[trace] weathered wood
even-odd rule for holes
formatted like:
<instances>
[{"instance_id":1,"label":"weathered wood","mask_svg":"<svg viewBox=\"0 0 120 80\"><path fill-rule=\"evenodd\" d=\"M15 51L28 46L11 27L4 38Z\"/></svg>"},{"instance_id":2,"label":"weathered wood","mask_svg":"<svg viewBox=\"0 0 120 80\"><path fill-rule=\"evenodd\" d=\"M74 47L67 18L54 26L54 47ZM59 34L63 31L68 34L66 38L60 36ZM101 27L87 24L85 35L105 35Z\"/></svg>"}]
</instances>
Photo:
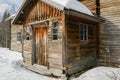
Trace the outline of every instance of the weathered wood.
<instances>
[{"instance_id":1,"label":"weathered wood","mask_svg":"<svg viewBox=\"0 0 120 80\"><path fill-rule=\"evenodd\" d=\"M12 27L11 32L11 50L22 52L22 45L20 41L17 41L17 32L21 32L22 29L23 31L23 26L21 25L11 25L11 29ZM17 27L17 28L16 29L16 27Z\"/></svg>"},{"instance_id":2,"label":"weathered wood","mask_svg":"<svg viewBox=\"0 0 120 80\"><path fill-rule=\"evenodd\" d=\"M63 72L67 74L71 74L82 70L96 65L96 51L97 43L96 39L97 35L97 27L96 25L99 20L97 18L77 12L73 11L66 11L68 10L60 11L60 10L56 8L51 6L52 5L47 4L41 0L40 0L36 2L38 3L34 3L33 7L29 10L28 15L24 21L24 28L26 28L26 26L32 26L33 32L29 34L33 35L31 36L33 37L29 40L28 41L24 39L24 47L23 45L24 51L23 55L24 57L24 67L25 65L27 66L31 69L40 73L51 74L59 74L60 76L64 74L61 73ZM88 37L87 36L88 39L84 41L80 39L80 23L83 23L88 24L87 29L88 32L86 33ZM57 39L54 40L53 37L55 32L57 32ZM55 71L56 72L51 72L54 70L52 70L54 67ZM56 22L58 23L58 24L52 24ZM26 29L24 33L26 36ZM92 8L93 10L93 6L91 4ZM56 25L57 25L57 29L56 26Z\"/></svg>"},{"instance_id":3,"label":"weathered wood","mask_svg":"<svg viewBox=\"0 0 120 80\"><path fill-rule=\"evenodd\" d=\"M104 51L104 53L101 52L99 56L100 56L100 60L102 60L106 61L107 60L103 57L110 57L110 61L108 62L111 64L109 64L105 62L99 61L100 63L100 65L113 66L118 65L116 66L120 65L120 62L118 57L120 57L119 53L118 55L120 44L119 46L120 40L119 36L120 28L119 30L120 22L119 24L120 20L120 16L119 13L120 9L119 11L120 6L119 4L120 0L110 1L101 0L100 2L101 8L101 15L104 19L105 21L104 23L100 25L100 46L101 44L100 49L100 51ZM108 58L107 61L109 60Z\"/></svg>"},{"instance_id":4,"label":"weathered wood","mask_svg":"<svg viewBox=\"0 0 120 80\"><path fill-rule=\"evenodd\" d=\"M97 0L84 0L82 1L81 2L87 6L85 7L88 7L92 13L96 14L96 6L97 8L96 3Z\"/></svg>"},{"instance_id":5,"label":"weathered wood","mask_svg":"<svg viewBox=\"0 0 120 80\"><path fill-rule=\"evenodd\" d=\"M54 8L47 4L41 1L39 1L35 4L37 5L34 5L34 6L30 12L28 13L28 17L26 17L26 22L25 20L27 26L28 22L29 23L41 20L45 20L49 18L53 18L56 17L61 16L61 13L58 9Z\"/></svg>"},{"instance_id":6,"label":"weathered wood","mask_svg":"<svg viewBox=\"0 0 120 80\"><path fill-rule=\"evenodd\" d=\"M66 32L67 36L67 48L66 59L67 57L66 62L66 66L68 69L67 73L68 72L70 74L75 72L79 70L80 70L96 65L97 62L96 57L96 52L97 54L96 49L97 51L96 45L97 47L96 40L97 40L96 37L97 26L94 25L96 24L92 24L85 22L82 23L87 23L88 25L88 41L80 41L80 28L79 28L81 21L79 18L75 19L75 17L73 17L69 15L68 15L66 23L67 24L66 26L67 34ZM84 67L81 66L80 68L80 65L83 65ZM87 65L90 64L92 65Z\"/></svg>"},{"instance_id":7,"label":"weathered wood","mask_svg":"<svg viewBox=\"0 0 120 80\"><path fill-rule=\"evenodd\" d=\"M67 50L66 45L66 38L67 40L66 33L66 20L67 20L65 16L67 14L62 14L62 26L63 24L62 29L62 59L63 67L67 66L66 65L65 61L66 63L66 48Z\"/></svg>"}]
</instances>

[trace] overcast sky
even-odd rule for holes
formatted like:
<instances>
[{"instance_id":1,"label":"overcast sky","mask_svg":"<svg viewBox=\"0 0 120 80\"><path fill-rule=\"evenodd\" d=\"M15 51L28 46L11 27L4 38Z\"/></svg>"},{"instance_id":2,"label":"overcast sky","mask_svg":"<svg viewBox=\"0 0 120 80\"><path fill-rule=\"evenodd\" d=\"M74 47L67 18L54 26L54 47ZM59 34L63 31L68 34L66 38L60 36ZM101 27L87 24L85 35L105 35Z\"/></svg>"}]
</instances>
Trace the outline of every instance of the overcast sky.
<instances>
[{"instance_id":1,"label":"overcast sky","mask_svg":"<svg viewBox=\"0 0 120 80\"><path fill-rule=\"evenodd\" d=\"M21 4L22 4L23 0L0 0L0 17L1 17L6 9L9 10L14 6L14 7L16 10L17 11Z\"/></svg>"}]
</instances>

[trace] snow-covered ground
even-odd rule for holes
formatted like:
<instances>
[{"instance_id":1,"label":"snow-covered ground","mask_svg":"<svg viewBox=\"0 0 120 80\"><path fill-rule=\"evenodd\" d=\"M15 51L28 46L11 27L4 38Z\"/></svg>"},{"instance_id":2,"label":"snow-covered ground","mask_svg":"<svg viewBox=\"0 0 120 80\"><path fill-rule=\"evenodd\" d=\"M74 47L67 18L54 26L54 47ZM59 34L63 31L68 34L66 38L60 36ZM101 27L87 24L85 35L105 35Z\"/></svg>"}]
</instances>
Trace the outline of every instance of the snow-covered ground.
<instances>
[{"instance_id":1,"label":"snow-covered ground","mask_svg":"<svg viewBox=\"0 0 120 80\"><path fill-rule=\"evenodd\" d=\"M61 79L56 79L47 77L39 74L37 74L31 71L24 69L26 68L21 67L22 59L22 54L18 52L10 51L9 49L1 48L0 49L0 80L59 80Z\"/></svg>"},{"instance_id":2,"label":"snow-covered ground","mask_svg":"<svg viewBox=\"0 0 120 80\"><path fill-rule=\"evenodd\" d=\"M98 67L93 69L92 69L86 72L79 77L79 78L73 80L120 80L120 68L116 68L106 67Z\"/></svg>"},{"instance_id":3,"label":"snow-covered ground","mask_svg":"<svg viewBox=\"0 0 120 80\"><path fill-rule=\"evenodd\" d=\"M12 51L11 51L8 49L4 48L0 48L0 80L63 80L61 79L56 79L45 76L38 74L37 74L22 67L21 66L23 58L22 59L22 54L18 52ZM77 78L72 79L74 80L120 80L120 68L116 68L104 67L98 67L93 69L92 69L84 73L79 77Z\"/></svg>"}]
</instances>

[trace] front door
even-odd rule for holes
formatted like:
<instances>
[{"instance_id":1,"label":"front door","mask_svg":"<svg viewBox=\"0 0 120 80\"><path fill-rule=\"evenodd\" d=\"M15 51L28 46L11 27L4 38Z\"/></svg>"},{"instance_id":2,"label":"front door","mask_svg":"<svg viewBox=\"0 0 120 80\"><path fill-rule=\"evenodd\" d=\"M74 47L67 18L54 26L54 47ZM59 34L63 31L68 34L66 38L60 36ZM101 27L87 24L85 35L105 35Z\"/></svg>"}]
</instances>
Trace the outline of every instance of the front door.
<instances>
[{"instance_id":1,"label":"front door","mask_svg":"<svg viewBox=\"0 0 120 80\"><path fill-rule=\"evenodd\" d=\"M47 27L38 27L40 28L35 28L35 60L36 64L43 65L47 65Z\"/></svg>"}]
</instances>

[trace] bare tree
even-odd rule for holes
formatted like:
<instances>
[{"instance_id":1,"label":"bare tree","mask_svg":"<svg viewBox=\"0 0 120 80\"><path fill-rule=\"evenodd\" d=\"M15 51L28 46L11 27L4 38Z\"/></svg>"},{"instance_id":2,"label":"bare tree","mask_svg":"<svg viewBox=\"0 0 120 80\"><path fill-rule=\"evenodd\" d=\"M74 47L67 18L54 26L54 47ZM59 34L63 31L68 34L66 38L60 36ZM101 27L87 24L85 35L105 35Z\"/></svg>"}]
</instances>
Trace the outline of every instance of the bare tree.
<instances>
[{"instance_id":1,"label":"bare tree","mask_svg":"<svg viewBox=\"0 0 120 80\"><path fill-rule=\"evenodd\" d=\"M2 20L0 23L0 46L4 47L8 47L9 49L10 43L10 21L6 21L4 20L10 16L10 12L9 14L8 10L6 10L3 15Z\"/></svg>"},{"instance_id":2,"label":"bare tree","mask_svg":"<svg viewBox=\"0 0 120 80\"><path fill-rule=\"evenodd\" d=\"M15 5L14 4L11 8L9 13L12 15L16 13Z\"/></svg>"},{"instance_id":3,"label":"bare tree","mask_svg":"<svg viewBox=\"0 0 120 80\"><path fill-rule=\"evenodd\" d=\"M6 11L5 9L5 11L2 18L2 22L5 22L5 19L9 17L10 15L8 8Z\"/></svg>"}]
</instances>

